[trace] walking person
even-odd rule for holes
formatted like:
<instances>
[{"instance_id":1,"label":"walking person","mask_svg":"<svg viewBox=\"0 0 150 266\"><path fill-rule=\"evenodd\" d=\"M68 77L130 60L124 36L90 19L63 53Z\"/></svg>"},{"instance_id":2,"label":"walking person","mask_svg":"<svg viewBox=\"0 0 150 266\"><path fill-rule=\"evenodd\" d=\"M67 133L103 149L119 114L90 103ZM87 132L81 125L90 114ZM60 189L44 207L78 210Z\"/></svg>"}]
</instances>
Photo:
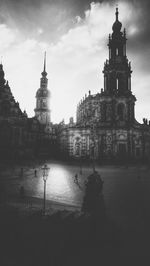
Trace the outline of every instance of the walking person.
<instances>
[{"instance_id":1,"label":"walking person","mask_svg":"<svg viewBox=\"0 0 150 266\"><path fill-rule=\"evenodd\" d=\"M35 168L34 173L34 177L37 177L37 170Z\"/></svg>"}]
</instances>

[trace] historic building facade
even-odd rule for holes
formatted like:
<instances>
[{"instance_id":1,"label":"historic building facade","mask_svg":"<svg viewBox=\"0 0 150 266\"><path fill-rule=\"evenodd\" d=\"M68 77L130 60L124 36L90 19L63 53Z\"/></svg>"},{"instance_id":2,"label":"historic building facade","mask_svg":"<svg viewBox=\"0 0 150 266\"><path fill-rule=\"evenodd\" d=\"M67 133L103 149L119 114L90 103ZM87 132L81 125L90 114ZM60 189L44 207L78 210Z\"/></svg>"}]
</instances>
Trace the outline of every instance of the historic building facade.
<instances>
[{"instance_id":1,"label":"historic building facade","mask_svg":"<svg viewBox=\"0 0 150 266\"><path fill-rule=\"evenodd\" d=\"M120 159L118 158L139 159L150 157L150 126L148 120L143 118L143 124L138 123L135 118L135 111L134 113L136 99L131 90L131 76L132 72L131 67L131 62L129 62L126 53L126 31L121 32L122 25L118 18L118 7L116 10L116 20L113 25L112 30L113 30L112 35L109 35L109 40L108 44L109 52L109 59L105 62L103 71L104 77L104 89L95 95L92 95L90 91L88 95L78 104L77 111L76 124L71 119L69 125L63 126L59 136L60 144L62 153L64 153L68 156L76 158L94 158L99 160L104 159Z\"/></svg>"},{"instance_id":2,"label":"historic building facade","mask_svg":"<svg viewBox=\"0 0 150 266\"><path fill-rule=\"evenodd\" d=\"M19 103L15 101L8 83L9 82L5 80L5 76L2 63L1 65L0 63L0 153L2 157L8 156L11 152L13 149L14 153L14 157L18 149L23 147L23 138L26 138L25 125L27 120L27 116L26 112L22 112L19 106Z\"/></svg>"},{"instance_id":3,"label":"historic building facade","mask_svg":"<svg viewBox=\"0 0 150 266\"><path fill-rule=\"evenodd\" d=\"M5 79L5 75L3 69L3 65L0 63L0 158L21 158L40 155L45 155L51 157L57 156L77 158L82 159L96 159L99 161L106 159L114 160L125 159L133 160L150 158L150 122L143 118L143 124L140 124L135 118L135 105L136 99L131 90L131 74L132 76L131 64L128 60L126 52L126 31L121 31L122 25L118 18L118 9L116 9L116 19L112 28L113 32L109 37L108 47L109 51L109 59L105 62L103 71L104 77L104 89L94 95L89 92L77 106L76 124L71 117L68 126L63 122L55 126L51 121L51 112L49 107L50 97L50 92L48 89L48 82L46 68L46 53L44 60L44 67L40 83L40 87L36 93L36 97L35 116L29 119L26 112L22 112L19 106L19 103L15 101L8 83Z\"/></svg>"},{"instance_id":4,"label":"historic building facade","mask_svg":"<svg viewBox=\"0 0 150 266\"><path fill-rule=\"evenodd\" d=\"M43 71L41 74L42 76L40 80L40 88L37 90L36 95L36 108L34 109L35 115L35 117L39 122L43 132L42 137L41 137L37 147L41 155L55 155L56 157L57 147L57 136L56 138L57 125L54 125L51 121L51 111L49 107L50 105L50 92L48 89L48 82L46 68L46 53L45 51L44 62L44 66Z\"/></svg>"},{"instance_id":5,"label":"historic building facade","mask_svg":"<svg viewBox=\"0 0 150 266\"><path fill-rule=\"evenodd\" d=\"M56 142L56 131L57 127L50 122L50 111L48 106L49 96L50 94L47 88L47 83L48 81L46 77L47 76L46 69L46 57L44 60L44 69L42 73L41 86L36 95L36 100L35 117L28 118L26 111L22 112L18 102L15 101L8 83L5 79L5 75L2 64L0 64L0 158L7 159L15 159L28 158L43 154L46 155L55 154Z\"/></svg>"}]
</instances>

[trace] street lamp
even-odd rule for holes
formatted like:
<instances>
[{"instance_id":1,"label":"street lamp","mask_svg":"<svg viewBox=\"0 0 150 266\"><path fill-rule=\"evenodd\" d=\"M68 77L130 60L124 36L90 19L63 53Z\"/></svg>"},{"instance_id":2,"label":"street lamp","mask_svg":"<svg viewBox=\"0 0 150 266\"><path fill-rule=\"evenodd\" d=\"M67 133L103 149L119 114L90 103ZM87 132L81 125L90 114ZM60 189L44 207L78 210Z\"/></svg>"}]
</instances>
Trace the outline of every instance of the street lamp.
<instances>
[{"instance_id":1,"label":"street lamp","mask_svg":"<svg viewBox=\"0 0 150 266\"><path fill-rule=\"evenodd\" d=\"M45 205L46 201L46 183L48 176L48 172L50 168L48 168L46 164L45 164L43 168L42 167L43 172L43 176L44 186L44 197L43 212L44 216L45 214L45 207L46 203Z\"/></svg>"}]
</instances>

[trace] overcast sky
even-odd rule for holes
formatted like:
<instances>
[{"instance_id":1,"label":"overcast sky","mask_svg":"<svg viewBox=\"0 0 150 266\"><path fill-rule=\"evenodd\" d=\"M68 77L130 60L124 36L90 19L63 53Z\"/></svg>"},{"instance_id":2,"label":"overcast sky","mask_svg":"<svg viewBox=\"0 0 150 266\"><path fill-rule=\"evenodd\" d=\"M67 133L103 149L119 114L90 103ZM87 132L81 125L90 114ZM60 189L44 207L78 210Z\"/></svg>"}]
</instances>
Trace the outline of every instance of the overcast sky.
<instances>
[{"instance_id":1,"label":"overcast sky","mask_svg":"<svg viewBox=\"0 0 150 266\"><path fill-rule=\"evenodd\" d=\"M103 85L103 75L102 73L104 62L108 56L107 41L108 43L108 34L112 32L112 25L115 19L115 13L116 1L100 1L92 2L88 0L4 0L0 0L0 52L5 72L5 78L8 79L9 83L16 100L19 101L21 109L25 109L30 117L34 115L35 101L35 95L40 83L40 79L43 68L43 56L45 49L47 52L47 69L49 82L48 86L51 93L51 99L50 104L52 112L52 122L59 122L64 118L67 123L70 116L75 116L77 104L90 89L92 93L99 92ZM132 63L133 74L132 75L132 90L137 99L136 106L136 118L141 122L143 117L150 118L150 26L150 4L148 0L133 0L129 1L119 1L119 19L127 31L127 54Z\"/></svg>"}]
</instances>

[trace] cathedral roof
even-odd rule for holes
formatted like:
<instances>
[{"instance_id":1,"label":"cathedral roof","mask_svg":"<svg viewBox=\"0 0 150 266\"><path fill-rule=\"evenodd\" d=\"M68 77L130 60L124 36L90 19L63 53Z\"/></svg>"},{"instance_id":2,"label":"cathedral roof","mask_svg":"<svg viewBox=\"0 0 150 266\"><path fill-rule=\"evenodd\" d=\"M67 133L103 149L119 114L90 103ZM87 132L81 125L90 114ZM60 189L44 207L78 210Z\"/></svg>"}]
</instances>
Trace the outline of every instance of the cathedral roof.
<instances>
[{"instance_id":1,"label":"cathedral roof","mask_svg":"<svg viewBox=\"0 0 150 266\"><path fill-rule=\"evenodd\" d=\"M19 117L24 118L25 116L22 112L20 108L19 103L15 101L14 96L13 96L10 88L9 85L8 81L7 81L4 79L5 75L2 64L0 64L0 113L1 117L5 117L17 118L15 117L21 118Z\"/></svg>"}]
</instances>

